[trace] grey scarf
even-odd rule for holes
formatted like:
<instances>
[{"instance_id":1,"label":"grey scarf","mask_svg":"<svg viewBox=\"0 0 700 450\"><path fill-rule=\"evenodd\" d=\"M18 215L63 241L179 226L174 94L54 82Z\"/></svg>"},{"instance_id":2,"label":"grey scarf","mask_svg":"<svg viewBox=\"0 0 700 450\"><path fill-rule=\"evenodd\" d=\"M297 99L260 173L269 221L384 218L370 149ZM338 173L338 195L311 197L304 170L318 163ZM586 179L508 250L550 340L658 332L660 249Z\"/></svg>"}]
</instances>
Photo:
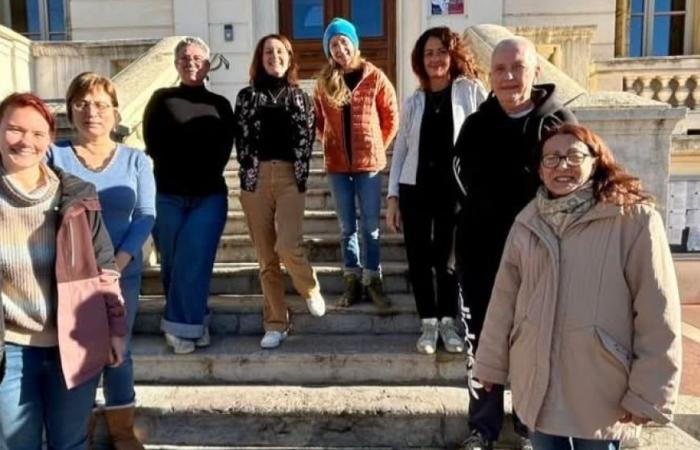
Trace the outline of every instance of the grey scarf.
<instances>
[{"instance_id":1,"label":"grey scarf","mask_svg":"<svg viewBox=\"0 0 700 450\"><path fill-rule=\"evenodd\" d=\"M550 198L549 194L545 186L541 186L537 192L536 201L537 210L542 218L552 229L556 235L560 238L569 225L580 218L592 208L596 202L593 191L593 184L590 180L575 191L565 196L557 198Z\"/></svg>"}]
</instances>

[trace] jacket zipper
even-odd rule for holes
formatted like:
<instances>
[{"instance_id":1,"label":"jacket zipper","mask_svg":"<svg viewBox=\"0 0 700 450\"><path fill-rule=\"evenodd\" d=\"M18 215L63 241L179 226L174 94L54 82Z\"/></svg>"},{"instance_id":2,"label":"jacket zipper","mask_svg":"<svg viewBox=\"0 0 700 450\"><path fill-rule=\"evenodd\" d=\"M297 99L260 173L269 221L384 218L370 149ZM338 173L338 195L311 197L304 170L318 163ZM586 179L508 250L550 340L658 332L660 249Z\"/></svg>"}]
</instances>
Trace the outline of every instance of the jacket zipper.
<instances>
[{"instance_id":1,"label":"jacket zipper","mask_svg":"<svg viewBox=\"0 0 700 450\"><path fill-rule=\"evenodd\" d=\"M70 243L71 253L71 267L75 267L75 256L74 239L72 223L69 220L68 224L70 240L71 244Z\"/></svg>"}]
</instances>

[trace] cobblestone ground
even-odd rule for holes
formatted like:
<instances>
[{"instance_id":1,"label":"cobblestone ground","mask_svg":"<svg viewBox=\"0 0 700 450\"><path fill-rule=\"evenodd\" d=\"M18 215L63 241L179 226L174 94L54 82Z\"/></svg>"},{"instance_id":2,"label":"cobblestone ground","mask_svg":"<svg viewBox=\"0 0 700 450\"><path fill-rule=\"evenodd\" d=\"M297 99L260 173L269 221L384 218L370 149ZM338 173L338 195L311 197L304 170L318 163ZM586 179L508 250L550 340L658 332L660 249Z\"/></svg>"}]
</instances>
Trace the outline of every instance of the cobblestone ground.
<instances>
[{"instance_id":1,"label":"cobblestone ground","mask_svg":"<svg viewBox=\"0 0 700 450\"><path fill-rule=\"evenodd\" d=\"M681 394L690 395L700 397L700 305L684 305L682 316L684 323L683 352L683 369L681 385Z\"/></svg>"}]
</instances>

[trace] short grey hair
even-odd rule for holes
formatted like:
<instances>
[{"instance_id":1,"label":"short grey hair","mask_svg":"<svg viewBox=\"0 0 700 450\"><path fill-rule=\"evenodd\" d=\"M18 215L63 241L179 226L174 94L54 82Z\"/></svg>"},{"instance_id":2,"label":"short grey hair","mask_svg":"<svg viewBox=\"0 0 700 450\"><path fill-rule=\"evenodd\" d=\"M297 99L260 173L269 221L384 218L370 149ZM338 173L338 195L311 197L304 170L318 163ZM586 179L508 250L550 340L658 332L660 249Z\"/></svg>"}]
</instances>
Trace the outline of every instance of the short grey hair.
<instances>
[{"instance_id":1,"label":"short grey hair","mask_svg":"<svg viewBox=\"0 0 700 450\"><path fill-rule=\"evenodd\" d=\"M206 59L209 59L210 55L210 49L204 40L198 37L188 36L178 42L174 50L174 54L176 61L179 56L181 51L182 51L187 47L191 45L197 46L204 51Z\"/></svg>"},{"instance_id":2,"label":"short grey hair","mask_svg":"<svg viewBox=\"0 0 700 450\"><path fill-rule=\"evenodd\" d=\"M535 45L528 39L522 36L516 36L518 35L501 40L495 47L492 54L494 54L498 51L505 48L522 47L525 51L525 58L529 65L534 68L539 65L538 54Z\"/></svg>"}]
</instances>

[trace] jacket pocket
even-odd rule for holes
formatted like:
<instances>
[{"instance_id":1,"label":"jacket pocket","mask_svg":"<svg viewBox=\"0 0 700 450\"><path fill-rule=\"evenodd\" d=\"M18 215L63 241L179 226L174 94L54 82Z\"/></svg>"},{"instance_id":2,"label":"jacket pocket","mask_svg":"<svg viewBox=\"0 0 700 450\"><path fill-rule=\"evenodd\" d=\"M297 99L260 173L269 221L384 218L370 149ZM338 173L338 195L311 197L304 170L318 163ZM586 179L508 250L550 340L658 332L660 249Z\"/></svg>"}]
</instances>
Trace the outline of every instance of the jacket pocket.
<instances>
[{"instance_id":1,"label":"jacket pocket","mask_svg":"<svg viewBox=\"0 0 700 450\"><path fill-rule=\"evenodd\" d=\"M595 327L596 334L602 346L616 361L620 363L629 376L632 360L633 359L631 351L621 344L611 335L601 328Z\"/></svg>"}]
</instances>

